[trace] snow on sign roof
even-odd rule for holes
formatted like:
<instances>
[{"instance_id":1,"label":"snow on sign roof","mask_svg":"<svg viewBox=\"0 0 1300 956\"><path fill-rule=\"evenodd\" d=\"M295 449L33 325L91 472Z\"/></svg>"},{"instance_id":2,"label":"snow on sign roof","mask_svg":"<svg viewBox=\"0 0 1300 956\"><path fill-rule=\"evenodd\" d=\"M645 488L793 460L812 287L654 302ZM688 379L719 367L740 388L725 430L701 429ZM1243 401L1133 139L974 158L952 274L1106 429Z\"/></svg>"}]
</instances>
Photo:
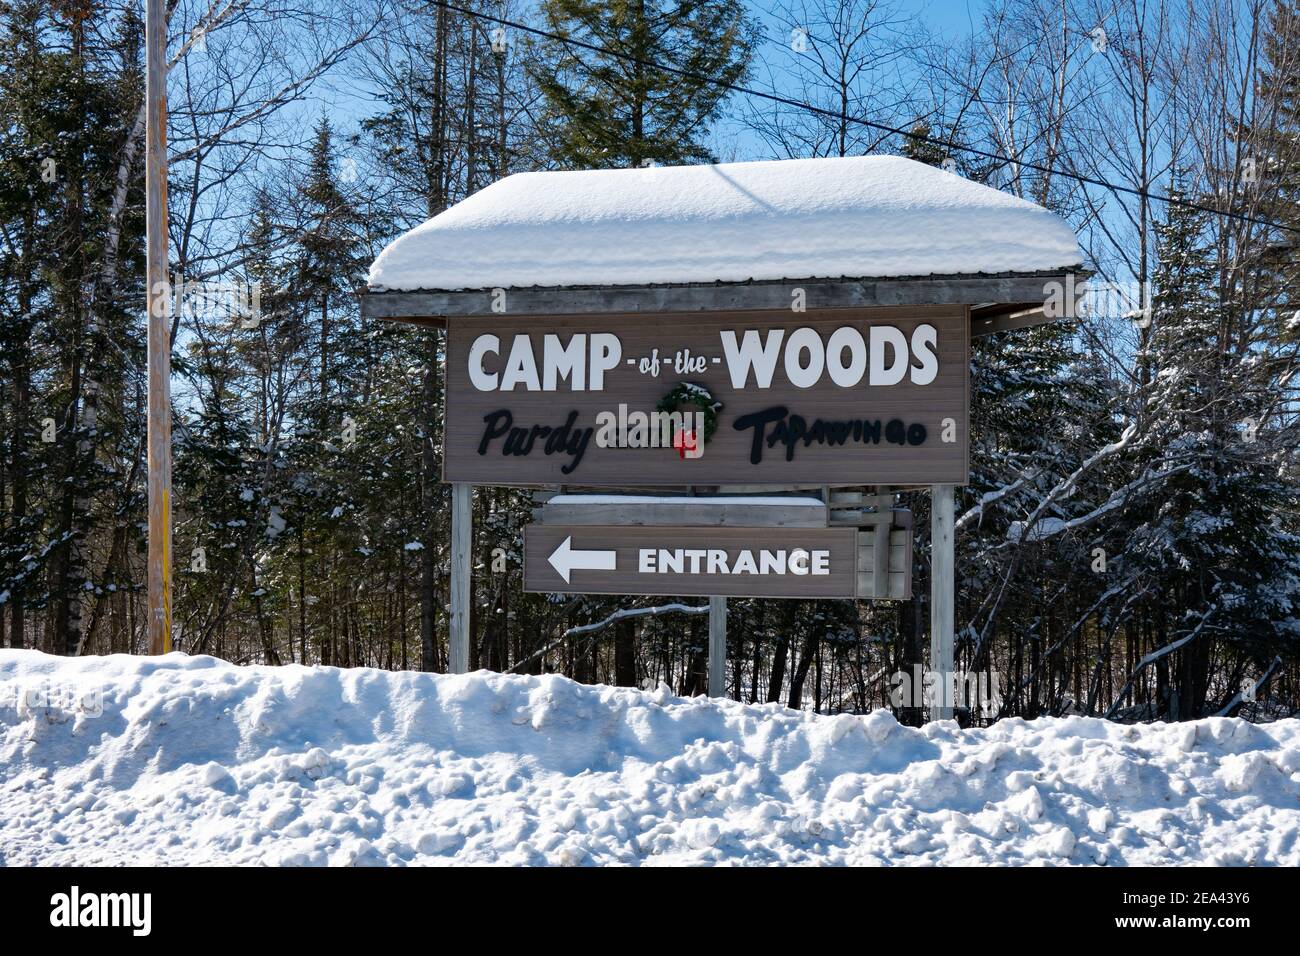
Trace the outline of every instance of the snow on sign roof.
<instances>
[{"instance_id":1,"label":"snow on sign roof","mask_svg":"<svg viewBox=\"0 0 1300 956\"><path fill-rule=\"evenodd\" d=\"M1075 234L1063 220L1037 205L927 165L900 157L872 156L608 170L521 173L504 178L396 239L373 262L368 280L372 291L627 285L848 277L852 278L1050 271L1082 264Z\"/></svg>"}]
</instances>

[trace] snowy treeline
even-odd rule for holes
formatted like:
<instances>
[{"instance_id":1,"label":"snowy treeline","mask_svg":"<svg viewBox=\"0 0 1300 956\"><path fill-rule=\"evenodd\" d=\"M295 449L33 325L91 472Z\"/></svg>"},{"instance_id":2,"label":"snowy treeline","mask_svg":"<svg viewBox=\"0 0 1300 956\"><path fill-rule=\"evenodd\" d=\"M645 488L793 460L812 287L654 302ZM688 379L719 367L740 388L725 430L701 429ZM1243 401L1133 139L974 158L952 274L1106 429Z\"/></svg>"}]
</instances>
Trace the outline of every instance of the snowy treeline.
<instances>
[{"instance_id":1,"label":"snowy treeline","mask_svg":"<svg viewBox=\"0 0 1300 956\"><path fill-rule=\"evenodd\" d=\"M440 477L441 339L435 330L360 323L355 295L375 254L390 238L511 171L898 152L1048 205L1076 225L1102 289L1089 312L1046 328L979 339L975 348L972 482L958 497L958 668L998 676L1001 715L1082 712L1135 719L1186 719L1228 711L1263 718L1295 709L1300 616L1296 396L1300 211L1297 5L1258 0L1112 5L1100 1L986 0L967 24L928 22L903 0L806 0L610 3L569 0L471 6L635 57L625 61L413 0L210 5L181 0L171 15L170 241L175 308L175 622L178 649L235 660L442 669L446 660L448 507ZM144 645L144 381L141 25L135 3L0 5L0 269L3 351L0 367L0 608L4 642L62 653L140 652ZM662 680L684 694L703 690L707 623L703 614L616 614L660 601L523 595L519 535L531 502L514 490L477 490L472 666L632 685ZM889 706L890 677L924 659L928 638L927 494L901 490L919 531L913 603L732 601L728 693L831 712ZM720 83L771 89L821 112L730 93Z\"/></svg>"}]
</instances>

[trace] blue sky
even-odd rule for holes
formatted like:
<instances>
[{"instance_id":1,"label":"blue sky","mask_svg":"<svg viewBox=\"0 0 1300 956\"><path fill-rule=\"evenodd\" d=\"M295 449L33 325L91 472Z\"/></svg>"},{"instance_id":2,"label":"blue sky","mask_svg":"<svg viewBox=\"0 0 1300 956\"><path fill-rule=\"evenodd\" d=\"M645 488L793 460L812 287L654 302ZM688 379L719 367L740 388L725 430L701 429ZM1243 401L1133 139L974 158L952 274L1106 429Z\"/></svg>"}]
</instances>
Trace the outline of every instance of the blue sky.
<instances>
[{"instance_id":1,"label":"blue sky","mask_svg":"<svg viewBox=\"0 0 1300 956\"><path fill-rule=\"evenodd\" d=\"M333 76L325 78L306 100L304 118L309 127L321 113L328 114L341 134L353 132L361 119L378 111L379 107L371 92L345 70ZM979 18L983 5L962 0L897 0L903 11L931 33L956 39L968 35ZM719 124L715 129L714 146L720 159L753 159L770 158L769 150L740 124L732 121ZM761 66L748 85L760 89L767 88L760 62L779 56L782 51L773 48L773 42L784 43L783 31L774 31L772 42L762 44L756 54ZM775 4L745 0L756 17L765 24L771 24L770 12ZM730 101L731 112L735 111L745 97L737 95Z\"/></svg>"}]
</instances>

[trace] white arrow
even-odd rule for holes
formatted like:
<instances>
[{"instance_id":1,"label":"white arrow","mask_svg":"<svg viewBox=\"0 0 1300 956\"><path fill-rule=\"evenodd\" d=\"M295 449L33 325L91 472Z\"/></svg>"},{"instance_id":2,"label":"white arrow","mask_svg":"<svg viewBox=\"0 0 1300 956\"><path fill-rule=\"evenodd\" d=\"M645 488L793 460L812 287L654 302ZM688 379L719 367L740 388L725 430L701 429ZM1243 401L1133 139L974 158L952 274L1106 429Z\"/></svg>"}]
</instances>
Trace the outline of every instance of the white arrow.
<instances>
[{"instance_id":1,"label":"white arrow","mask_svg":"<svg viewBox=\"0 0 1300 956\"><path fill-rule=\"evenodd\" d=\"M566 538L549 557L549 562L566 583L570 583L570 571L575 570L616 570L616 552L612 550L578 550L571 547L571 536Z\"/></svg>"}]
</instances>

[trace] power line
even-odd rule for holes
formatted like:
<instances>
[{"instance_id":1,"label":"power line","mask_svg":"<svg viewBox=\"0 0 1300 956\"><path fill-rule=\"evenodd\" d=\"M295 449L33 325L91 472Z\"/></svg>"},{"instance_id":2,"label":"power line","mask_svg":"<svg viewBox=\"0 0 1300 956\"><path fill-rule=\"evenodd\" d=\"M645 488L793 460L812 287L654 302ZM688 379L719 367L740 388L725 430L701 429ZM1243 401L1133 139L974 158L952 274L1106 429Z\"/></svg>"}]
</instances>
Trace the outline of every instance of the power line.
<instances>
[{"instance_id":1,"label":"power line","mask_svg":"<svg viewBox=\"0 0 1300 956\"><path fill-rule=\"evenodd\" d=\"M944 149L950 153L962 152L995 162L1067 179L1149 201L1156 201L1271 229L1300 235L1300 229L1241 213L1217 208L1185 199L1158 195L1147 191L1060 169L1053 169L1033 162L1013 159L1004 155L890 126L885 124L823 108L770 91L754 89L596 45L492 14L475 11L444 0L424 0L427 4L585 50L665 72L700 83L802 110L842 122L849 122Z\"/></svg>"}]
</instances>

